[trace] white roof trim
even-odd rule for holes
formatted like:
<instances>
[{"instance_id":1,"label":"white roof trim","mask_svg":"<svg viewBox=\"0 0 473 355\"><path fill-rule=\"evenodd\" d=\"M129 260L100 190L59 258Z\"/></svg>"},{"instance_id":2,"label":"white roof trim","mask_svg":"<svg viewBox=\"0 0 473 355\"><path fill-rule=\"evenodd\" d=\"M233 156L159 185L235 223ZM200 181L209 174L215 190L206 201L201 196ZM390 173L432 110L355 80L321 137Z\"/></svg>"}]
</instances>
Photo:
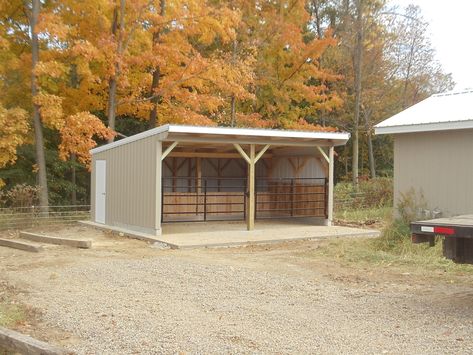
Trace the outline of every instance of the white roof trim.
<instances>
[{"instance_id":1,"label":"white roof trim","mask_svg":"<svg viewBox=\"0 0 473 355\"><path fill-rule=\"evenodd\" d=\"M473 116L473 90L468 89L461 91L454 91L433 95L426 99L410 107L375 125L375 134L390 134L429 131L464 129L472 128Z\"/></svg>"},{"instance_id":2,"label":"white roof trim","mask_svg":"<svg viewBox=\"0 0 473 355\"><path fill-rule=\"evenodd\" d=\"M375 127L375 135L390 134L412 133L421 132L428 132L437 131L452 130L469 129L473 129L473 121L458 121L454 122L443 122L439 123L419 124L397 126Z\"/></svg>"},{"instance_id":3,"label":"white roof trim","mask_svg":"<svg viewBox=\"0 0 473 355\"><path fill-rule=\"evenodd\" d=\"M91 155L101 152L142 139L163 133L202 134L212 135L231 136L261 137L272 138L312 139L337 140L346 142L350 138L350 134L345 132L318 132L298 131L282 130L260 129L237 128L223 127L209 127L195 126L173 125L167 124L114 142L90 150Z\"/></svg>"}]
</instances>

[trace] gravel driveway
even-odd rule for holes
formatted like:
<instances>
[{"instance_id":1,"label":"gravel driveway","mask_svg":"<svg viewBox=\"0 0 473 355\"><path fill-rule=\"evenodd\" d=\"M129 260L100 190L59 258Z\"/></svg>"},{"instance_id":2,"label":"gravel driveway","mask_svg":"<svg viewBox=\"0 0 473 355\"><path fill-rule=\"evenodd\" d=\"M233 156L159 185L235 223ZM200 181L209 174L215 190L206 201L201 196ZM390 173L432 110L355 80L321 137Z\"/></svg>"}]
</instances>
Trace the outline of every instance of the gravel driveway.
<instances>
[{"instance_id":1,"label":"gravel driveway","mask_svg":"<svg viewBox=\"0 0 473 355\"><path fill-rule=\"evenodd\" d=\"M167 251L138 248L135 243L125 252L118 250L69 252L67 259L59 250L55 256L58 261L36 259L20 265L16 259L8 258L2 273L3 279L26 291L18 296L21 301L40 310L42 326L59 329L75 340L61 344L80 354L230 353L473 353L473 325L472 288L467 286L443 287L418 283L415 279L374 281L364 270L346 271L338 276L330 264L310 264L289 252L278 252L264 249L248 250L243 248L214 251ZM463 295L465 303L453 303L449 301L455 292Z\"/></svg>"}]
</instances>

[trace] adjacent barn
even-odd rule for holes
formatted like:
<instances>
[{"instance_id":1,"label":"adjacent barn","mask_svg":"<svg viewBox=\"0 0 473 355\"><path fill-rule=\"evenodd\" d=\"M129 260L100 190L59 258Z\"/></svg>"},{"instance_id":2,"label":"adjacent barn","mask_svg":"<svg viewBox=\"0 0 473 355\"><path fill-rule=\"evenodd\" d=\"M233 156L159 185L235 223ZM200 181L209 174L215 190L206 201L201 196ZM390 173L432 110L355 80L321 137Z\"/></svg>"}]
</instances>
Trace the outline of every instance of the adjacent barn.
<instances>
[{"instance_id":1,"label":"adjacent barn","mask_svg":"<svg viewBox=\"0 0 473 355\"><path fill-rule=\"evenodd\" d=\"M334 147L345 144L349 138L349 133L327 132L305 132L274 130L164 125L92 150L91 199L93 221L107 227L155 235L161 234L161 224L184 221L246 220L248 230L253 229L255 221L261 218L281 218L314 217L314 224L331 225L333 205L333 183Z\"/></svg>"},{"instance_id":2,"label":"adjacent barn","mask_svg":"<svg viewBox=\"0 0 473 355\"><path fill-rule=\"evenodd\" d=\"M408 193L411 189L424 196L429 211L437 211L444 216L450 216L473 213L473 96L473 90L450 92L434 95L423 101L376 125L375 130L376 134L389 134L393 136L394 142L394 198L396 204L403 193Z\"/></svg>"}]
</instances>

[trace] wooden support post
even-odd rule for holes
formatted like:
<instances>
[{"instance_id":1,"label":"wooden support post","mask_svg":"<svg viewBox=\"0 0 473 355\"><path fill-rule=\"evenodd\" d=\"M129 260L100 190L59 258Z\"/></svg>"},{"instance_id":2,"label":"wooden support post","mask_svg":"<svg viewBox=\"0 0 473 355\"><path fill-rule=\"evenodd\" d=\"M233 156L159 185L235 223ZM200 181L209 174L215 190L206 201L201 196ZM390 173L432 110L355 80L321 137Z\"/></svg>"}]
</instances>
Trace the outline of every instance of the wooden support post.
<instances>
[{"instance_id":1,"label":"wooden support post","mask_svg":"<svg viewBox=\"0 0 473 355\"><path fill-rule=\"evenodd\" d=\"M202 190L202 185L201 187L202 180L201 182L202 177L201 160L201 158L196 158L196 190L198 194L200 194Z\"/></svg>"},{"instance_id":2,"label":"wooden support post","mask_svg":"<svg viewBox=\"0 0 473 355\"><path fill-rule=\"evenodd\" d=\"M164 196L163 198L162 164L163 160L162 159L162 142L157 140L156 145L156 158L155 181L155 234L160 236L161 232L161 226L163 214L163 202Z\"/></svg>"},{"instance_id":3,"label":"wooden support post","mask_svg":"<svg viewBox=\"0 0 473 355\"><path fill-rule=\"evenodd\" d=\"M189 194L192 190L191 188L192 182L191 178L192 168L192 159L190 158L187 159L188 163L187 169L188 183L188 192Z\"/></svg>"},{"instance_id":4,"label":"wooden support post","mask_svg":"<svg viewBox=\"0 0 473 355\"><path fill-rule=\"evenodd\" d=\"M331 226L332 225L333 215L333 199L334 177L334 147L330 147L329 149L329 153L328 157L329 159L328 184L328 201L326 201L327 205L327 213L328 217L326 222L327 226Z\"/></svg>"},{"instance_id":5,"label":"wooden support post","mask_svg":"<svg viewBox=\"0 0 473 355\"><path fill-rule=\"evenodd\" d=\"M202 180L201 159L202 158L196 158L196 167L195 171L196 177L195 183L196 195L196 215L198 215L200 210L199 208L200 204L200 199L199 195L201 195L202 191L202 185L201 187L202 181Z\"/></svg>"},{"instance_id":6,"label":"wooden support post","mask_svg":"<svg viewBox=\"0 0 473 355\"><path fill-rule=\"evenodd\" d=\"M221 188L221 160L219 159L217 159L217 178L218 190L216 191L220 192Z\"/></svg>"},{"instance_id":7,"label":"wooden support post","mask_svg":"<svg viewBox=\"0 0 473 355\"><path fill-rule=\"evenodd\" d=\"M255 165L258 160L262 157L269 147L267 144L256 156L255 148L255 144L250 144L250 151L249 156L243 149L239 144L234 144L235 149L237 150L248 164L248 208L246 209L247 213L247 230L253 230L254 228L255 213L256 209L255 202Z\"/></svg>"},{"instance_id":8,"label":"wooden support post","mask_svg":"<svg viewBox=\"0 0 473 355\"><path fill-rule=\"evenodd\" d=\"M247 223L247 228L249 231L254 229L255 209L255 144L250 144L249 167L248 181L249 191L248 206Z\"/></svg>"},{"instance_id":9,"label":"wooden support post","mask_svg":"<svg viewBox=\"0 0 473 355\"><path fill-rule=\"evenodd\" d=\"M176 192L176 188L177 172L176 158L172 158L172 192Z\"/></svg>"}]
</instances>

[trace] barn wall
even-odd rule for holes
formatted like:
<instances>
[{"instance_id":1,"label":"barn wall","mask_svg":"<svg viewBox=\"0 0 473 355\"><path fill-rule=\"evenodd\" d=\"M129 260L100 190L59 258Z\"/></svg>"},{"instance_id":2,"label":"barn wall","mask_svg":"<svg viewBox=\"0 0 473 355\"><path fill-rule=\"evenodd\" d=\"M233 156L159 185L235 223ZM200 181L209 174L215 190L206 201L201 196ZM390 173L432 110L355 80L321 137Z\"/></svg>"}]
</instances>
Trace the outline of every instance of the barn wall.
<instances>
[{"instance_id":1,"label":"barn wall","mask_svg":"<svg viewBox=\"0 0 473 355\"><path fill-rule=\"evenodd\" d=\"M102 152L93 155L93 165L96 160L106 160L106 224L142 232L155 234L160 225L156 221L157 210L156 195L157 154L160 153L160 142L153 136ZM95 215L95 172L93 168L92 173L91 193L92 219Z\"/></svg>"},{"instance_id":2,"label":"barn wall","mask_svg":"<svg viewBox=\"0 0 473 355\"><path fill-rule=\"evenodd\" d=\"M316 148L294 148L290 149L287 149L276 154L273 159L272 178L290 178L294 177L303 178L324 178L328 177L327 164ZM296 176L292 165L290 162L290 158L295 166L301 166L305 160L306 161L303 167Z\"/></svg>"},{"instance_id":3,"label":"barn wall","mask_svg":"<svg viewBox=\"0 0 473 355\"><path fill-rule=\"evenodd\" d=\"M417 193L422 192L427 203L427 208L432 210L436 208L440 209L445 217L462 214L473 213L473 130L463 130L401 134L394 135L394 201L397 206L401 193L405 193L413 187Z\"/></svg>"}]
</instances>

